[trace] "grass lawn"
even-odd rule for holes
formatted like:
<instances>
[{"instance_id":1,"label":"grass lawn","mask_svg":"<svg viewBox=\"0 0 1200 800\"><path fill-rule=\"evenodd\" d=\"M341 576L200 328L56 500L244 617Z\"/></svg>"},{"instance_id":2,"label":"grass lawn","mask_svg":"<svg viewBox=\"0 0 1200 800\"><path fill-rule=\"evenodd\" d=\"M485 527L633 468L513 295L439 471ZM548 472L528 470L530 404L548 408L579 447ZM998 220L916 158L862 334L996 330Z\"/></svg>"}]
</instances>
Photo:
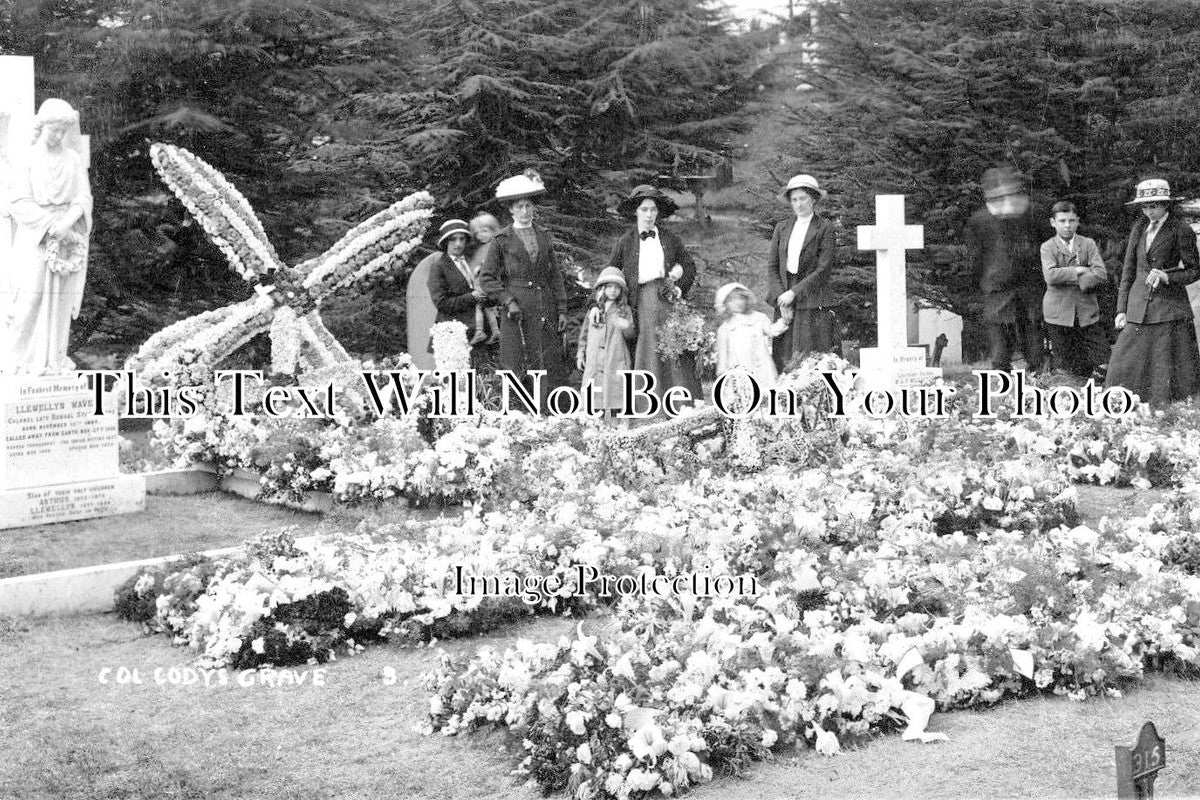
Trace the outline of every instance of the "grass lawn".
<instances>
[{"instance_id":1,"label":"grass lawn","mask_svg":"<svg viewBox=\"0 0 1200 800\"><path fill-rule=\"evenodd\" d=\"M417 677L437 665L437 651L384 644L324 666L325 686L241 686L232 672L226 685L156 685L154 670L188 666L193 653L108 615L33 621L0 621L0 798L90 800L104 798L253 798L265 800L322 800L334 798L527 799L540 796L536 788L510 778L514 743L495 733L452 738L420 736L412 727L422 721L428 697ZM724 777L694 794L699 800L757 798L1114 797L1113 745L1131 743L1142 722L1153 719L1168 742L1168 765L1157 785L1160 798L1200 797L1200 683L1154 676L1123 697L1075 703L1058 697L1004 703L995 709L935 715L932 728L948 733L950 742L923 746L891 736L865 741L832 760L799 750L757 767L743 778ZM378 514L338 511L323 518L221 494L148 498L147 514L18 530L0 543L0 563L47 569L230 545L280 525L297 524L317 534L325 527L352 528L361 517L384 519ZM1080 505L1087 523L1142 514L1163 493L1080 486ZM541 620L482 637L445 643L446 650L465 656L484 644L503 647L519 636L549 641L574 629L569 620ZM116 669L137 670L141 684L118 684ZM586 622L589 632L604 627L603 619ZM395 683L384 681L387 668L395 671Z\"/></svg>"},{"instance_id":2,"label":"grass lawn","mask_svg":"<svg viewBox=\"0 0 1200 800\"><path fill-rule=\"evenodd\" d=\"M314 532L324 523L321 516L256 502L220 492L182 496L148 496L144 513L51 524L0 531L0 578L26 574L192 552L236 545L264 530L278 530L281 526L296 525L308 532Z\"/></svg>"},{"instance_id":3,"label":"grass lawn","mask_svg":"<svg viewBox=\"0 0 1200 800\"><path fill-rule=\"evenodd\" d=\"M0 627L0 680L6 701L0 709L0 797L26 800L104 798L255 798L259 800L313 800L331 798L427 798L441 800L538 797L538 791L507 776L514 762L499 733L453 738L420 736L411 729L421 721L427 697L416 678L437 663L436 650L384 645L325 666L325 687L237 686L236 672L226 686L155 686L154 669L187 665L190 651L173 647L165 637L143 637L135 627L106 615ZM1112 745L1131 743L1141 723L1152 718L1167 741L1168 765L1157 783L1160 798L1200 797L1200 683L1155 677L1120 698L1077 703L1057 698L1010 702L992 710L935 715L932 728L948 733L949 743L922 745L883 736L830 759L803 750L760 766L744 778L723 778L695 793L699 800L758 798L1113 797L1115 789ZM569 620L543 620L492 636L446 643L447 650L466 655L482 644L505 645L518 635L548 641L573 629ZM142 685L99 684L101 669L138 669ZM396 671L396 683L387 686L383 677L388 666Z\"/></svg>"},{"instance_id":4,"label":"grass lawn","mask_svg":"<svg viewBox=\"0 0 1200 800\"><path fill-rule=\"evenodd\" d=\"M319 534L330 529L352 530L366 518L382 522L399 520L410 514L425 519L442 514L460 514L460 509L408 511L398 506L384 506L382 511L337 508L325 515L302 512L281 506L262 503L221 492L181 496L147 496L144 513L99 518L0 531L0 578L70 568L189 553L238 545L265 531L276 531L285 526L298 526L302 535Z\"/></svg>"}]
</instances>

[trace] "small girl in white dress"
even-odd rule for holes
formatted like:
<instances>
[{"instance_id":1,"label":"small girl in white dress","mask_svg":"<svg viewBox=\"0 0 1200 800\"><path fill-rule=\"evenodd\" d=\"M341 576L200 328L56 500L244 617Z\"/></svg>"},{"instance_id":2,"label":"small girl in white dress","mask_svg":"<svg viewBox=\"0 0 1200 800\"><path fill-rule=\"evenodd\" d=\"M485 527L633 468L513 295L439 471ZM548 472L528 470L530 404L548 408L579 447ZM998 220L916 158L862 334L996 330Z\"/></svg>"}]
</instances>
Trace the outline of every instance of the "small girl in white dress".
<instances>
[{"instance_id":1,"label":"small girl in white dress","mask_svg":"<svg viewBox=\"0 0 1200 800\"><path fill-rule=\"evenodd\" d=\"M750 309L754 298L750 291L741 283L730 283L721 287L715 294L715 307L726 316L716 332L717 377L733 369L739 368L749 373L757 383L760 390L765 392L774 386L778 376L772 354L772 339L788 330L791 319L791 310L773 324L764 313Z\"/></svg>"}]
</instances>

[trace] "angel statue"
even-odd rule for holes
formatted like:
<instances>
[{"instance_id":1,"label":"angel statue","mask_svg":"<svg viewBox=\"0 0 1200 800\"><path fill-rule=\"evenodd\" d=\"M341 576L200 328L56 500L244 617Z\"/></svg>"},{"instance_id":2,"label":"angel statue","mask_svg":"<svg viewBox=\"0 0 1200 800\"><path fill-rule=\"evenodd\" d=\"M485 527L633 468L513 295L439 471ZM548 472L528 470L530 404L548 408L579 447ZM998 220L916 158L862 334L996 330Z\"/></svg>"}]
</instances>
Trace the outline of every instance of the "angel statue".
<instances>
[{"instance_id":1,"label":"angel statue","mask_svg":"<svg viewBox=\"0 0 1200 800\"><path fill-rule=\"evenodd\" d=\"M35 118L32 145L24 158L13 158L7 210L12 219L13 231L7 269L7 296L0 299L0 319L5 329L0 341L0 372L52 375L75 369L66 353L71 320L77 317L82 303L92 217L92 201L77 113L66 101L51 98L42 103Z\"/></svg>"}]
</instances>

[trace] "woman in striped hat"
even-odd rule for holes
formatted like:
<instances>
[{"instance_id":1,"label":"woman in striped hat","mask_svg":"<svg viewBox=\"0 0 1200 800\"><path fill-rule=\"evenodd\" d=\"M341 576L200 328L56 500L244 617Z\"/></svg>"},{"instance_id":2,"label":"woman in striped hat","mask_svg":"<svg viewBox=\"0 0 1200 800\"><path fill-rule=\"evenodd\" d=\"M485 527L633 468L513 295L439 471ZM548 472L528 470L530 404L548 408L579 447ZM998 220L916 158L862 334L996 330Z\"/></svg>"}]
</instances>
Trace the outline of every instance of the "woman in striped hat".
<instances>
[{"instance_id":1,"label":"woman in striped hat","mask_svg":"<svg viewBox=\"0 0 1200 800\"><path fill-rule=\"evenodd\" d=\"M472 237L468 224L460 219L450 219L443 223L439 232L438 247L441 252L431 256L434 260L429 269L428 286L433 303L437 310L436 323L454 320L462 322L467 328L468 340L477 345L482 341L476 337L480 315L476 313L478 307L489 303L485 292L476 286L474 271L466 259L466 248Z\"/></svg>"},{"instance_id":2,"label":"woman in striped hat","mask_svg":"<svg viewBox=\"0 0 1200 800\"><path fill-rule=\"evenodd\" d=\"M1172 212L1173 203L1180 198L1173 197L1167 180L1151 179L1138 183L1134 199L1126 204L1141 211L1141 217L1134 223L1126 249L1114 325L1120 332L1110 360L1106 386L1122 386L1138 395L1142 401L1159 406L1200 392L1200 357L1186 285L1200 279L1200 255L1193 230Z\"/></svg>"}]
</instances>

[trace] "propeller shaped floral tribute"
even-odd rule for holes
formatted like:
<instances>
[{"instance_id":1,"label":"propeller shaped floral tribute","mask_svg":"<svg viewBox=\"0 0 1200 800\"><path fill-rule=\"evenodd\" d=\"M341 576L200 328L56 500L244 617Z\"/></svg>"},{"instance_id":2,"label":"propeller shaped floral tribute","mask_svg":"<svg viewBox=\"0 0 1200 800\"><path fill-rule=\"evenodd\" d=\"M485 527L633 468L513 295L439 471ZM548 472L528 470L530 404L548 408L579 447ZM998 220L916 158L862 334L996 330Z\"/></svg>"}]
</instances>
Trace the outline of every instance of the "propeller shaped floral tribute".
<instances>
[{"instance_id":1,"label":"propeller shaped floral tribute","mask_svg":"<svg viewBox=\"0 0 1200 800\"><path fill-rule=\"evenodd\" d=\"M184 372L196 362L215 368L249 340L263 332L270 332L273 374L332 374L355 362L324 324L319 315L320 302L335 292L383 270L393 269L407 261L419 246L433 213L434 199L427 191L411 194L353 228L322 255L290 267L282 264L249 202L219 171L184 148L157 142L151 149L151 158L158 173L243 278L255 285L255 297L179 321L151 336L125 366L148 376Z\"/></svg>"}]
</instances>

